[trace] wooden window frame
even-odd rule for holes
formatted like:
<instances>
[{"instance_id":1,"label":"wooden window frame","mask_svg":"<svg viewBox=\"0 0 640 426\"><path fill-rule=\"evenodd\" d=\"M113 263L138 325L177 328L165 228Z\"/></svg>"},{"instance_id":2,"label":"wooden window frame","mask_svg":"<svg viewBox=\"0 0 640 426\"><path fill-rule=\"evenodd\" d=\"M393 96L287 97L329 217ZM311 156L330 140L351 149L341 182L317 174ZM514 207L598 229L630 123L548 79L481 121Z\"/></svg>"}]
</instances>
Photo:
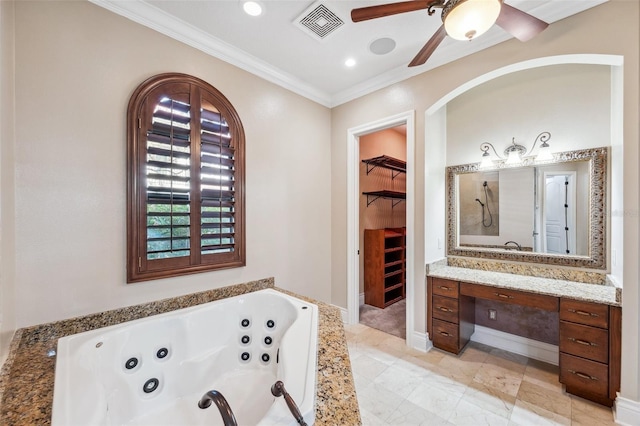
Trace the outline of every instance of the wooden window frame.
<instances>
[{"instance_id":1,"label":"wooden window frame","mask_svg":"<svg viewBox=\"0 0 640 426\"><path fill-rule=\"evenodd\" d=\"M127 111L127 283L131 283L244 266L246 265L245 241L245 157L244 153L245 137L244 130L238 114L227 98L215 88L203 80L189 75L177 73L166 73L152 77L141 83L131 96ZM164 259L147 259L147 132L154 115L153 110L159 103L160 93L181 97L188 96L190 136L189 145L189 226L189 255ZM201 131L200 109L208 103L221 114L229 128L233 158L232 202L233 208L233 247L228 253L201 254L201 202L203 195L200 171L201 155Z\"/></svg>"}]
</instances>

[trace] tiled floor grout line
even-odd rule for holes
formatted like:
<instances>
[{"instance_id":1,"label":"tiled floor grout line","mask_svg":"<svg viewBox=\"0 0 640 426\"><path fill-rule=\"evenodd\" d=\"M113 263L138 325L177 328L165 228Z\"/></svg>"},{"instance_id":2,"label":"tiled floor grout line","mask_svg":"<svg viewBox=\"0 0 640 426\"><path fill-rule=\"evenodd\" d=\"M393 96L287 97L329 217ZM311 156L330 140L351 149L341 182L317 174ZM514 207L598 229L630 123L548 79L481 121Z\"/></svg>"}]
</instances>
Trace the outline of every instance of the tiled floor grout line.
<instances>
[{"instance_id":1,"label":"tiled floor grout line","mask_svg":"<svg viewBox=\"0 0 640 426\"><path fill-rule=\"evenodd\" d=\"M357 323L345 327L363 425L392 425L396 426L423 425L523 426L544 425L601 426L615 425L611 409L565 393L558 382L557 367L473 342L458 356L435 349L424 353L406 347L404 340Z\"/></svg>"}]
</instances>

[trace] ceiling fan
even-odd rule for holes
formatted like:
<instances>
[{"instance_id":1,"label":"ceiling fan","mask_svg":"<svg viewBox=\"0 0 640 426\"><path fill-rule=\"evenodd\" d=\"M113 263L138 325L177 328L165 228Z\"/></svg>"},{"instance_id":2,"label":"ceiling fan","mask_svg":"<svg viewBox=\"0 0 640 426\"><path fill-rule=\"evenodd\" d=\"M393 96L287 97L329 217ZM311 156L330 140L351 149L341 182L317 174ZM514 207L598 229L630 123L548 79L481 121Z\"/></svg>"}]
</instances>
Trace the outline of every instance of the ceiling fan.
<instances>
[{"instance_id":1,"label":"ceiling fan","mask_svg":"<svg viewBox=\"0 0 640 426\"><path fill-rule=\"evenodd\" d=\"M458 40L471 40L486 32L495 24L499 26L521 41L528 41L546 28L549 24L521 10L508 5L501 0L412 0L353 9L351 13L352 22L357 22L409 12L426 9L429 16L434 14L436 8L442 8L442 24L408 65L412 67L424 64L447 35Z\"/></svg>"}]
</instances>

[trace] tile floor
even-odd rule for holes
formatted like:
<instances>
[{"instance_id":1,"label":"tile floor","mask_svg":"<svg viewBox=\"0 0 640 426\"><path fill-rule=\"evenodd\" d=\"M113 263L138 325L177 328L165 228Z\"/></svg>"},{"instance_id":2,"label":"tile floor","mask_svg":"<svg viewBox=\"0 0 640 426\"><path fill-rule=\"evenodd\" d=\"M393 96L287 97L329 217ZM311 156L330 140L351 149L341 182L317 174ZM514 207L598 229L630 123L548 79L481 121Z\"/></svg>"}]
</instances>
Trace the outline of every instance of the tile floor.
<instances>
[{"instance_id":1,"label":"tile floor","mask_svg":"<svg viewBox=\"0 0 640 426\"><path fill-rule=\"evenodd\" d=\"M605 407L565 393L558 381L557 367L508 352L471 342L458 357L436 349L424 353L406 347L404 340L363 325L345 325L346 333L363 426L388 425L480 425L503 426L563 425L584 426L614 425L612 411Z\"/></svg>"}]
</instances>

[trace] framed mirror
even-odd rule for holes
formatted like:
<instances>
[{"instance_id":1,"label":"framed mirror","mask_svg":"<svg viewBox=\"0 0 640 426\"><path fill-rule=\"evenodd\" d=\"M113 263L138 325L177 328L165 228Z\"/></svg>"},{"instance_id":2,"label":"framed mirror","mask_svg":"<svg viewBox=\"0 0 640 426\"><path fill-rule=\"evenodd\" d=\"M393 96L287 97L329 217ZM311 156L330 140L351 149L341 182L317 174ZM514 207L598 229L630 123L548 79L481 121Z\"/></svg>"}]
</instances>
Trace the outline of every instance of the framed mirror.
<instances>
[{"instance_id":1,"label":"framed mirror","mask_svg":"<svg viewBox=\"0 0 640 426\"><path fill-rule=\"evenodd\" d=\"M447 255L558 265L606 270L606 229L607 147L555 153L552 160L539 164L530 159L515 167L501 162L489 169L481 169L479 163L447 167Z\"/></svg>"}]
</instances>

